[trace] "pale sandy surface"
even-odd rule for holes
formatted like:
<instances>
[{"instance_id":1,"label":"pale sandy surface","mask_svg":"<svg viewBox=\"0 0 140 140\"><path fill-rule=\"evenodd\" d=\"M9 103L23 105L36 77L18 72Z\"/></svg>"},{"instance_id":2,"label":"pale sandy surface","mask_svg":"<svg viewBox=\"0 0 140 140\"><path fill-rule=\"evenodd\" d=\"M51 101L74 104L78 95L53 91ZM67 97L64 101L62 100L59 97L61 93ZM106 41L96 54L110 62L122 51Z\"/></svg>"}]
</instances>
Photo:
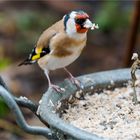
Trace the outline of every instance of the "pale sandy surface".
<instances>
[{"instance_id":1,"label":"pale sandy surface","mask_svg":"<svg viewBox=\"0 0 140 140\"><path fill-rule=\"evenodd\" d=\"M92 95L87 94L85 97L87 99L85 100L76 101L72 106L70 106L68 110L65 111L68 113L63 114L62 118L67 122L87 131L110 139L117 140L139 140L140 138L140 105L133 105L132 101L132 97L133 91L129 83L127 87L119 88L117 88L112 91L106 90L102 91L104 92L99 94L95 93ZM139 97L140 95L140 89L138 86L137 91Z\"/></svg>"}]
</instances>

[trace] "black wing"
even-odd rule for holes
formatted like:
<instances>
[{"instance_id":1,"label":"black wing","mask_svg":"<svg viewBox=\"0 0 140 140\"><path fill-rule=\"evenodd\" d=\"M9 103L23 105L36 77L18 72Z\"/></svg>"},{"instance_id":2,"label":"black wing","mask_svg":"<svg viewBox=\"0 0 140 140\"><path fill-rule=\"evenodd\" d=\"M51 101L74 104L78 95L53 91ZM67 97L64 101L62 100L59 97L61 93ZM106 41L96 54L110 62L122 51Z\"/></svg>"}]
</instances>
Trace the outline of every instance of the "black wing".
<instances>
[{"instance_id":1,"label":"black wing","mask_svg":"<svg viewBox=\"0 0 140 140\"><path fill-rule=\"evenodd\" d=\"M46 48L41 48L43 49L39 52L41 53L36 53L36 48L34 48L28 58L23 61L23 62L18 65L18 66L32 64L36 62L36 61L45 55L50 53L50 48L48 47Z\"/></svg>"}]
</instances>

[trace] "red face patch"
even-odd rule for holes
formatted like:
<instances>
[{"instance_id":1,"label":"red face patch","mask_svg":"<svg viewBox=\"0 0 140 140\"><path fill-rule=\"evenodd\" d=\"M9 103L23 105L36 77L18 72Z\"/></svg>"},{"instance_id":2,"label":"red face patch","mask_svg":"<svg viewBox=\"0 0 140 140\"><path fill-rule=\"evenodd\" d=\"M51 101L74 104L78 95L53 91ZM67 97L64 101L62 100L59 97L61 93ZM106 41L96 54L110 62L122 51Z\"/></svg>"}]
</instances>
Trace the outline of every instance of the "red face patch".
<instances>
[{"instance_id":1,"label":"red face patch","mask_svg":"<svg viewBox=\"0 0 140 140\"><path fill-rule=\"evenodd\" d=\"M90 17L85 13L86 14L77 14L76 17L78 19L86 19Z\"/></svg>"},{"instance_id":2,"label":"red face patch","mask_svg":"<svg viewBox=\"0 0 140 140\"><path fill-rule=\"evenodd\" d=\"M76 29L78 33L84 33L88 31L88 29L86 28L80 28L82 27L78 24L76 24Z\"/></svg>"}]
</instances>

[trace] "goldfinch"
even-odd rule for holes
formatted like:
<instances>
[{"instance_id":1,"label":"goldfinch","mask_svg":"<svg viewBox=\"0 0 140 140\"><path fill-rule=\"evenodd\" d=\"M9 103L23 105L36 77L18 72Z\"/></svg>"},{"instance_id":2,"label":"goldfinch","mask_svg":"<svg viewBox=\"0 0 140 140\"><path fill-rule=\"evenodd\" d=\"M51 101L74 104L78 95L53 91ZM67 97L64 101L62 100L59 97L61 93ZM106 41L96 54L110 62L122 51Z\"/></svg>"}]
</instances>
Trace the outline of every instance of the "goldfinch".
<instances>
[{"instance_id":1,"label":"goldfinch","mask_svg":"<svg viewBox=\"0 0 140 140\"><path fill-rule=\"evenodd\" d=\"M28 58L20 64L19 65L33 64L33 63L37 62L40 67L44 72L48 80L49 87L51 87L57 91L58 92L62 92L62 90L59 86L52 84L50 79L49 76L49 71L58 69L63 68L70 76L72 83L78 85L76 86L80 86L80 82L76 79L74 77L66 68L66 66L67 66L76 60L80 55L83 49L86 45L87 37L87 32L89 28L94 29L94 28L98 28L98 25L93 24L89 19L89 18L88 14L81 10L77 11L73 11L68 14L64 15L64 17L59 21L54 24L43 32L39 38L34 49L32 51Z\"/></svg>"}]
</instances>

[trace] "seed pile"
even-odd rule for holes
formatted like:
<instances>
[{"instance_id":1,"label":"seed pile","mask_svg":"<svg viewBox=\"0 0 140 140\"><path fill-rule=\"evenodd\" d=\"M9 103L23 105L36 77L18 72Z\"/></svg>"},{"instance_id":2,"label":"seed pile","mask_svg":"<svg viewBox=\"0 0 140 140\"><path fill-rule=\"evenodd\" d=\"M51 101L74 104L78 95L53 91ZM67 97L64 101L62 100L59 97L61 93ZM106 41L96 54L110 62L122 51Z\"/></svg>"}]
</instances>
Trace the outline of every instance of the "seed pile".
<instances>
[{"instance_id":1,"label":"seed pile","mask_svg":"<svg viewBox=\"0 0 140 140\"><path fill-rule=\"evenodd\" d=\"M65 111L67 112L62 115L63 119L73 125L87 131L98 135L107 138L115 140L139 140L140 138L140 104L134 105L132 101L132 97L133 91L130 84L128 84L127 87L115 88L113 91L109 90L105 90L101 93L88 93L84 96L86 100L81 100L77 101L68 107L70 108ZM140 101L140 87L137 87L137 93L139 98L138 98Z\"/></svg>"}]
</instances>

